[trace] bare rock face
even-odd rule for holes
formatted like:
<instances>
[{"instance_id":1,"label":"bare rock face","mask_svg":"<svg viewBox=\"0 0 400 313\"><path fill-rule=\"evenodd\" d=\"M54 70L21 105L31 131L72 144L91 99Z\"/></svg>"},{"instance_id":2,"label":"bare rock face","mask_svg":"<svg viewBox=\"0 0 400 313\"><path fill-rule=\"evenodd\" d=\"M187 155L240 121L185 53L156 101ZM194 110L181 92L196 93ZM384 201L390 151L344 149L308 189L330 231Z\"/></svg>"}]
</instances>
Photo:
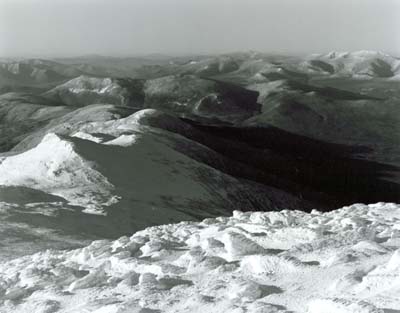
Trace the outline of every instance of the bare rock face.
<instances>
[{"instance_id":1,"label":"bare rock face","mask_svg":"<svg viewBox=\"0 0 400 313\"><path fill-rule=\"evenodd\" d=\"M144 89L146 106L180 114L184 116L191 115L208 117L231 121L242 120L260 112L260 106L257 102L258 92L249 90L223 82L198 77L190 75L183 75L181 76L169 76L147 81Z\"/></svg>"}]
</instances>

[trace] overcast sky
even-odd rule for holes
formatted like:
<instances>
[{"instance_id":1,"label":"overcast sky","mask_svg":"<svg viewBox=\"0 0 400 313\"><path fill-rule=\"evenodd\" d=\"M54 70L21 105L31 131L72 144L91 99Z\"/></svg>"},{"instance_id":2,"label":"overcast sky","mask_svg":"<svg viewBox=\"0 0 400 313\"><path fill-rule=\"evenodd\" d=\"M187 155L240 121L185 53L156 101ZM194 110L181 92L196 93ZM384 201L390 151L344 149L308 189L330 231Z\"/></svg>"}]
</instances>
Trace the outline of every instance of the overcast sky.
<instances>
[{"instance_id":1,"label":"overcast sky","mask_svg":"<svg viewBox=\"0 0 400 313\"><path fill-rule=\"evenodd\" d=\"M400 55L400 0L0 0L0 56L66 56L90 54L113 55L140 55L150 53L174 54L243 51L252 50L271 52L295 53L312 52L367 50L380 50Z\"/></svg>"}]
</instances>

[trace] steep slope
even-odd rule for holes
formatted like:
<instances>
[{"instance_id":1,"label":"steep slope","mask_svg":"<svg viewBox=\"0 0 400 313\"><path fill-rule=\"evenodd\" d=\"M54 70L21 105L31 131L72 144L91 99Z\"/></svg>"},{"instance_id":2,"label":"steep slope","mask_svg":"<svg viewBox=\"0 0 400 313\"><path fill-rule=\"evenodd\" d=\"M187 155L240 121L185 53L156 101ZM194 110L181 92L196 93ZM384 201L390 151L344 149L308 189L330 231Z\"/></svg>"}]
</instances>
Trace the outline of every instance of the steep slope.
<instances>
[{"instance_id":1,"label":"steep slope","mask_svg":"<svg viewBox=\"0 0 400 313\"><path fill-rule=\"evenodd\" d=\"M45 126L31 132L9 153L0 157L0 242L1 248L0 259L7 259L49 248L76 248L94 239L114 238L148 226L212 216L229 214L233 208L244 210L276 209L280 207L309 210L314 206L309 202L270 186L253 182L241 177L244 172L255 171L196 142L204 137L206 142L217 142L215 138L197 130L189 124L175 117L153 109L142 110L132 114L132 109L117 107L110 105L92 105L75 110L51 121Z\"/></svg>"},{"instance_id":2,"label":"steep slope","mask_svg":"<svg viewBox=\"0 0 400 313\"><path fill-rule=\"evenodd\" d=\"M400 252L399 235L400 205L378 203L373 205L357 204L327 213L314 211L310 214L298 211L262 212L234 212L233 217L222 217L197 223L189 222L148 228L129 237L122 237L115 241L96 241L84 248L70 251L58 251L50 250L0 264L0 312L98 312L114 313L119 312L249 312L344 313L348 312L375 313L395 312L399 307Z\"/></svg>"},{"instance_id":3,"label":"steep slope","mask_svg":"<svg viewBox=\"0 0 400 313\"><path fill-rule=\"evenodd\" d=\"M88 163L75 152L72 144L63 140L55 134L48 134L43 139L39 145L35 148L14 156L5 157L0 160L0 185L11 186L19 186L35 188L39 190L61 196L73 205L80 205L86 207L87 211L95 210L97 206L112 204L113 200L111 193L112 185L108 182L106 178L90 167Z\"/></svg>"},{"instance_id":4,"label":"steep slope","mask_svg":"<svg viewBox=\"0 0 400 313\"><path fill-rule=\"evenodd\" d=\"M47 133L55 133L65 136L76 136L100 143L117 138L122 134L120 128L125 129L130 133L138 131L142 133L162 131L158 136L168 136L167 143L176 151L198 162L230 176L255 182L268 188L272 187L290 192L297 197L314 203L314 207L325 209L360 201L372 202L381 200L396 201L397 184L386 180L392 179L389 173L395 174L399 170L395 167L353 159L353 157L372 150L347 147L340 145L332 145L294 134L309 129L312 137L316 137L311 118L315 119L315 123L320 123L320 114L304 105L297 110L288 105L286 109L280 106L279 113L291 116L296 113L297 121L288 125L304 128L294 129L295 133L289 133L265 124L254 127L228 127L224 126L210 127L191 120L182 121L175 117L155 110L146 110L136 113L125 119L115 121L136 111L127 107L117 107L109 105L93 105L81 108L54 120L38 130L31 133L13 148L13 152L20 152L35 147ZM309 207L297 201L288 201L288 205L295 207L294 202L305 210ZM251 209L261 209L259 200L251 201ZM275 198L271 200L274 208L279 201ZM305 120L304 126L299 124L299 117ZM200 143L204 148L198 149ZM146 129L140 126L151 126ZM204 146L209 147L205 151ZM322 171L325 175L321 176Z\"/></svg>"},{"instance_id":5,"label":"steep slope","mask_svg":"<svg viewBox=\"0 0 400 313\"><path fill-rule=\"evenodd\" d=\"M246 178L291 192L302 198L321 204L321 209L328 210L334 207L360 202L372 203L385 199L392 202L400 202L399 167L361 159L363 155L371 153L371 148L366 147L329 143L288 132L272 126L256 127L220 126L208 126L192 121L188 121L193 127L209 136L210 140L200 138L198 141L241 165L232 169L236 176Z\"/></svg>"},{"instance_id":6,"label":"steep slope","mask_svg":"<svg viewBox=\"0 0 400 313\"><path fill-rule=\"evenodd\" d=\"M38 144L47 133L55 133L68 136L74 132L79 130L82 125L92 122L104 122L125 117L133 113L138 110L127 107L116 106L114 105L96 104L98 105L89 105L81 108L71 107L67 107L68 111L67 113L59 117L54 118L50 120L43 126L37 129L33 129L25 134L22 140L20 140L16 146L15 145L11 151L12 153L25 151L34 147Z\"/></svg>"},{"instance_id":7,"label":"steep slope","mask_svg":"<svg viewBox=\"0 0 400 313\"><path fill-rule=\"evenodd\" d=\"M90 213L107 215L108 228L116 228L114 234L125 233L129 230L142 228L146 226L188 219L227 214L235 208L240 209L253 210L264 208L274 209L278 207L296 208L301 207L305 209L312 207L310 203L275 188L231 176L223 168L231 163L217 153L193 141L164 129L184 129L185 123L152 110L143 110L124 118L62 125L54 126L53 130L60 130L64 135L52 134L49 127L44 133L36 133L35 140L41 139L39 144L21 153L1 158L0 168L0 186L18 186L37 190L60 197L70 205L78 206Z\"/></svg>"}]
</instances>

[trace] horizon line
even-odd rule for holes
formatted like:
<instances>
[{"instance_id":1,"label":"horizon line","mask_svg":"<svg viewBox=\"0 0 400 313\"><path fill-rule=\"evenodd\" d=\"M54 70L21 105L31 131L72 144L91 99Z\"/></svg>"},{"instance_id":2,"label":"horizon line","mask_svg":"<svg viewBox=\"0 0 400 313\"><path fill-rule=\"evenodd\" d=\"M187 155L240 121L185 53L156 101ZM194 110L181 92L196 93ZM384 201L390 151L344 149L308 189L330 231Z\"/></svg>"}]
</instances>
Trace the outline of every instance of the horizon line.
<instances>
[{"instance_id":1,"label":"horizon line","mask_svg":"<svg viewBox=\"0 0 400 313\"><path fill-rule=\"evenodd\" d=\"M160 58L164 59L182 57L202 57L224 55L231 55L245 53L249 53L262 54L274 56L284 56L293 57L298 56L325 55L333 52L340 53L352 53L366 51L386 54L396 58L400 58L400 52L392 52L385 50L359 49L351 50L334 50L313 52L309 52L267 51L250 49L246 50L237 50L218 52L167 52L163 53L159 52L139 53L109 53L94 53L96 52L80 54L42 54L8 55L0 55L0 59L55 59L102 58L122 59L127 58Z\"/></svg>"}]
</instances>

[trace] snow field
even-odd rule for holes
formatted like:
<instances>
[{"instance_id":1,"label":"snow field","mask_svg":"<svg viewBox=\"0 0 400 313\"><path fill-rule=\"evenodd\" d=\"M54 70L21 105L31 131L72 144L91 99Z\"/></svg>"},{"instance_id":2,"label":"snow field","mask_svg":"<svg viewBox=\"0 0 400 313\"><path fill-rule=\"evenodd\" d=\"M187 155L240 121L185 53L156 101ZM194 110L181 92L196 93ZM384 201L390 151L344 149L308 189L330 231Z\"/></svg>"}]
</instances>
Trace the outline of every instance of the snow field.
<instances>
[{"instance_id":1,"label":"snow field","mask_svg":"<svg viewBox=\"0 0 400 313\"><path fill-rule=\"evenodd\" d=\"M122 237L114 241L105 240L95 241L83 249L60 251L50 250L0 263L0 312L95 312L99 313L146 312L315 312L333 313L350 312L396 312L400 307L400 206L388 203L378 203L371 205L356 204L328 213L291 211L246 213L235 211L233 216L205 220L201 222L185 222L148 228L129 237Z\"/></svg>"}]
</instances>

